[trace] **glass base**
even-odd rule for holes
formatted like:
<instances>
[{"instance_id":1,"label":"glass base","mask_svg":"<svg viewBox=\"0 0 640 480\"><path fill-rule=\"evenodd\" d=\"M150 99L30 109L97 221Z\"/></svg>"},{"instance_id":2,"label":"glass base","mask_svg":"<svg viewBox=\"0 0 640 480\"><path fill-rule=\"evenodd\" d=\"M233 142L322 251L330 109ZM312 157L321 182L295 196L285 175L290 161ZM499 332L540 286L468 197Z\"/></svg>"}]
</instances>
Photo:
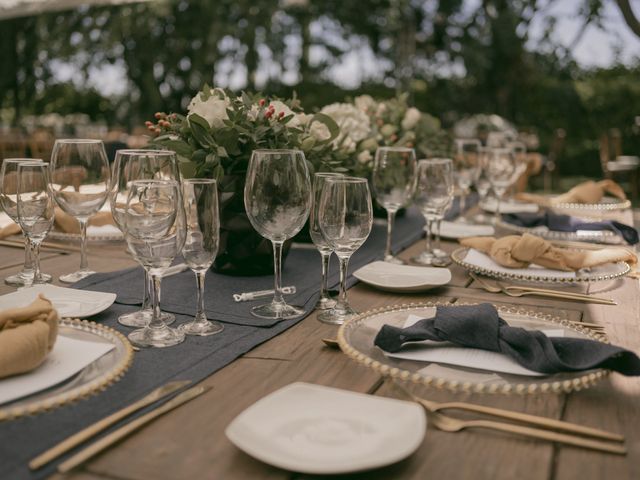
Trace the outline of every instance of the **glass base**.
<instances>
[{"instance_id":1,"label":"glass base","mask_svg":"<svg viewBox=\"0 0 640 480\"><path fill-rule=\"evenodd\" d=\"M328 310L336 306L336 301L333 299L329 297L320 297L314 308L317 310Z\"/></svg>"},{"instance_id":2,"label":"glass base","mask_svg":"<svg viewBox=\"0 0 640 480\"><path fill-rule=\"evenodd\" d=\"M164 326L160 328L147 328L135 330L128 335L128 338L132 344L138 347L149 348L161 348L173 346L183 342L185 339L185 334L176 329Z\"/></svg>"},{"instance_id":3,"label":"glass base","mask_svg":"<svg viewBox=\"0 0 640 480\"><path fill-rule=\"evenodd\" d=\"M33 279L33 270L29 271L23 270L16 274L8 276L4 280L5 284L16 287L20 287L29 286L34 283ZM52 279L52 275L41 273L39 281L35 283L51 283Z\"/></svg>"},{"instance_id":4,"label":"glass base","mask_svg":"<svg viewBox=\"0 0 640 480\"><path fill-rule=\"evenodd\" d=\"M251 308L251 314L259 318L270 319L277 319L281 320L294 318L303 315L305 312L301 307L289 305L284 302L280 303L273 302L268 304L258 306Z\"/></svg>"},{"instance_id":5,"label":"glass base","mask_svg":"<svg viewBox=\"0 0 640 480\"><path fill-rule=\"evenodd\" d=\"M72 284L70 283L75 283L95 273L96 272L86 269L88 270L80 270L69 274L63 275L59 277L60 282L67 283Z\"/></svg>"},{"instance_id":6,"label":"glass base","mask_svg":"<svg viewBox=\"0 0 640 480\"><path fill-rule=\"evenodd\" d=\"M384 261L388 263L400 265L402 265L406 264L406 262L392 255L389 255L384 257Z\"/></svg>"},{"instance_id":7,"label":"glass base","mask_svg":"<svg viewBox=\"0 0 640 480\"><path fill-rule=\"evenodd\" d=\"M318 320L324 323L336 325L341 325L352 316L359 312L356 311L347 304L342 306L338 308L334 308L323 312L318 315Z\"/></svg>"},{"instance_id":8,"label":"glass base","mask_svg":"<svg viewBox=\"0 0 640 480\"><path fill-rule=\"evenodd\" d=\"M470 224L471 222L465 217L461 214L461 215L457 217L454 221L454 223L461 224Z\"/></svg>"},{"instance_id":9,"label":"glass base","mask_svg":"<svg viewBox=\"0 0 640 480\"><path fill-rule=\"evenodd\" d=\"M207 336L217 334L224 330L224 326L218 322L210 321L199 322L193 321L179 326L178 330L183 333L189 335Z\"/></svg>"},{"instance_id":10,"label":"glass base","mask_svg":"<svg viewBox=\"0 0 640 480\"><path fill-rule=\"evenodd\" d=\"M118 323L124 326L136 328L143 328L147 326L152 316L152 309L146 309L121 315L118 318ZM167 326L175 322L175 317L172 313L162 312L161 315L161 319Z\"/></svg>"},{"instance_id":11,"label":"glass base","mask_svg":"<svg viewBox=\"0 0 640 480\"><path fill-rule=\"evenodd\" d=\"M492 223L492 219L486 215L482 214L478 214L473 217L473 220L475 224L484 225L488 225Z\"/></svg>"},{"instance_id":12,"label":"glass base","mask_svg":"<svg viewBox=\"0 0 640 480\"><path fill-rule=\"evenodd\" d=\"M434 261L436 257L432 252L423 251L422 253L416 256L411 258L411 263L414 264L426 266L432 266Z\"/></svg>"}]
</instances>

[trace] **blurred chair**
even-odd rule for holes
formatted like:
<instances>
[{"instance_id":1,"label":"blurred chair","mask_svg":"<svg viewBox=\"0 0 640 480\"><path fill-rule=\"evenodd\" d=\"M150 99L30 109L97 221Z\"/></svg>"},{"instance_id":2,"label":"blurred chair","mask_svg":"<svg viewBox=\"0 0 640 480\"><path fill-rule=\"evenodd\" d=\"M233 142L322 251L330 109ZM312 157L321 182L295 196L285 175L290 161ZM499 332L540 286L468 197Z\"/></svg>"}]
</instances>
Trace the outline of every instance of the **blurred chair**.
<instances>
[{"instance_id":1,"label":"blurred chair","mask_svg":"<svg viewBox=\"0 0 640 480\"><path fill-rule=\"evenodd\" d=\"M55 137L49 130L43 129L39 129L32 133L29 139L29 148L31 157L41 159L46 162L50 161L51 155L55 141Z\"/></svg>"},{"instance_id":2,"label":"blurred chair","mask_svg":"<svg viewBox=\"0 0 640 480\"><path fill-rule=\"evenodd\" d=\"M619 177L623 180L626 180L629 184L633 201L637 201L640 179L640 159L636 156L627 156L621 155L622 149L621 134L618 129L613 129L607 134L600 135L599 145L600 161L604 176L609 179L615 179Z\"/></svg>"},{"instance_id":3,"label":"blurred chair","mask_svg":"<svg viewBox=\"0 0 640 480\"><path fill-rule=\"evenodd\" d=\"M559 173L558 164L564 150L566 138L566 130L559 128L555 130L553 139L548 153L544 161L544 190L547 194L553 190L554 186L558 184L558 179Z\"/></svg>"},{"instance_id":4,"label":"blurred chair","mask_svg":"<svg viewBox=\"0 0 640 480\"><path fill-rule=\"evenodd\" d=\"M9 158L23 158L27 156L27 143L26 139L22 133L18 131L11 131L0 136L0 161Z\"/></svg>"}]
</instances>

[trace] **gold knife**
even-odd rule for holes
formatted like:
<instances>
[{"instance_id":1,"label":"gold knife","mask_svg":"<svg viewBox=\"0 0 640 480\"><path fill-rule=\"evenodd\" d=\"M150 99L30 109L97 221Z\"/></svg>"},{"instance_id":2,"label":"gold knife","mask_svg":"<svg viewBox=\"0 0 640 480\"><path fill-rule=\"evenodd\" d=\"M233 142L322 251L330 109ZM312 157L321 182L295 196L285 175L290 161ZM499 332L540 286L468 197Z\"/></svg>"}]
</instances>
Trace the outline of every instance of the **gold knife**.
<instances>
[{"instance_id":1,"label":"gold knife","mask_svg":"<svg viewBox=\"0 0 640 480\"><path fill-rule=\"evenodd\" d=\"M210 387L198 386L189 389L178 395L168 402L135 420L123 426L90 445L60 464L57 469L59 473L66 473L73 469L145 425L165 413L195 398L211 388Z\"/></svg>"},{"instance_id":2,"label":"gold knife","mask_svg":"<svg viewBox=\"0 0 640 480\"><path fill-rule=\"evenodd\" d=\"M89 439L114 424L138 410L149 405L174 392L177 391L191 383L189 380L170 382L156 389L141 399L130 405L95 423L75 434L67 438L53 447L33 459L29 464L29 468L33 470L38 469Z\"/></svg>"}]
</instances>

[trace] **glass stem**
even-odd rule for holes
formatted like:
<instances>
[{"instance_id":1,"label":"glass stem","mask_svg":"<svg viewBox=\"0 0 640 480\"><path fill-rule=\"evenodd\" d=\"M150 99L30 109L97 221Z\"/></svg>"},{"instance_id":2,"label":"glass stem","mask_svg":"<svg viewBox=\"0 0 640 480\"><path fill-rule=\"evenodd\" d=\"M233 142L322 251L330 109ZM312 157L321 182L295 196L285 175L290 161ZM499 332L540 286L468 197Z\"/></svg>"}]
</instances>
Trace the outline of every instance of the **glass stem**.
<instances>
[{"instance_id":1,"label":"glass stem","mask_svg":"<svg viewBox=\"0 0 640 480\"><path fill-rule=\"evenodd\" d=\"M38 283L41 281L40 258L40 242L32 242L31 244L34 273L32 284Z\"/></svg>"},{"instance_id":2,"label":"glass stem","mask_svg":"<svg viewBox=\"0 0 640 480\"><path fill-rule=\"evenodd\" d=\"M340 289L338 303L342 306L348 306L347 297L347 289L346 284L348 264L349 262L349 257L339 257L340 269Z\"/></svg>"},{"instance_id":3,"label":"glass stem","mask_svg":"<svg viewBox=\"0 0 640 480\"><path fill-rule=\"evenodd\" d=\"M81 234L81 250L80 269L81 271L88 270L88 266L86 250L87 236L87 229L88 219L79 219Z\"/></svg>"},{"instance_id":4,"label":"glass stem","mask_svg":"<svg viewBox=\"0 0 640 480\"><path fill-rule=\"evenodd\" d=\"M152 286L152 291L153 313L150 321L148 325L149 328L161 328L165 327L164 323L161 319L160 296L162 276L157 274L150 274Z\"/></svg>"},{"instance_id":5,"label":"glass stem","mask_svg":"<svg viewBox=\"0 0 640 480\"><path fill-rule=\"evenodd\" d=\"M393 226L395 221L396 210L387 210L387 235L385 253L385 258L392 257L391 247L392 235Z\"/></svg>"},{"instance_id":6,"label":"glass stem","mask_svg":"<svg viewBox=\"0 0 640 480\"><path fill-rule=\"evenodd\" d=\"M435 249L440 251L441 243L440 228L442 219L437 219L435 222Z\"/></svg>"},{"instance_id":7,"label":"glass stem","mask_svg":"<svg viewBox=\"0 0 640 480\"><path fill-rule=\"evenodd\" d=\"M497 193L496 194L497 203L496 210L494 220L494 224L498 225L497 224L500 219L500 208L502 199L502 195Z\"/></svg>"},{"instance_id":8,"label":"glass stem","mask_svg":"<svg viewBox=\"0 0 640 480\"><path fill-rule=\"evenodd\" d=\"M198 303L196 316L195 317L195 323L206 323L207 319L205 313L204 298L205 276L206 272L200 271L198 272L194 272L196 277L197 287L197 303Z\"/></svg>"},{"instance_id":9,"label":"glass stem","mask_svg":"<svg viewBox=\"0 0 640 480\"><path fill-rule=\"evenodd\" d=\"M273 303L284 304L284 301L281 286L281 262L283 245L283 241L272 241L273 246L274 264L274 294Z\"/></svg>"},{"instance_id":10,"label":"glass stem","mask_svg":"<svg viewBox=\"0 0 640 480\"><path fill-rule=\"evenodd\" d=\"M150 299L152 295L152 289L151 280L149 274L145 269L144 274L144 288L142 304L141 306L141 310L149 310L152 308Z\"/></svg>"},{"instance_id":11,"label":"glass stem","mask_svg":"<svg viewBox=\"0 0 640 480\"><path fill-rule=\"evenodd\" d=\"M321 299L325 298L329 298L328 291L328 273L329 265L331 254L331 252L320 252L322 260L322 271L321 284L320 297Z\"/></svg>"},{"instance_id":12,"label":"glass stem","mask_svg":"<svg viewBox=\"0 0 640 480\"><path fill-rule=\"evenodd\" d=\"M33 260L32 256L31 247L28 237L25 236L25 258L23 270L25 271L29 271L33 270L34 266L33 265Z\"/></svg>"},{"instance_id":13,"label":"glass stem","mask_svg":"<svg viewBox=\"0 0 640 480\"><path fill-rule=\"evenodd\" d=\"M433 221L431 218L427 218L426 221L426 252L430 254L432 253L432 237L431 239L432 231Z\"/></svg>"},{"instance_id":14,"label":"glass stem","mask_svg":"<svg viewBox=\"0 0 640 480\"><path fill-rule=\"evenodd\" d=\"M466 189L461 189L461 192L459 204L459 217L463 218L465 213L466 207L466 195L467 197Z\"/></svg>"}]
</instances>

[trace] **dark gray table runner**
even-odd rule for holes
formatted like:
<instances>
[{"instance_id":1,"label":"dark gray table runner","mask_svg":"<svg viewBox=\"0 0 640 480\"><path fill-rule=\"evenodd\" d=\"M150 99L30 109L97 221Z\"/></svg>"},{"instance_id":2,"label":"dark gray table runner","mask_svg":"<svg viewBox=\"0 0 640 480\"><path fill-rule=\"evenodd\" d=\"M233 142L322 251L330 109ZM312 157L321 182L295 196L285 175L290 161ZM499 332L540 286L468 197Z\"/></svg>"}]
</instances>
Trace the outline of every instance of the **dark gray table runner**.
<instances>
[{"instance_id":1,"label":"dark gray table runner","mask_svg":"<svg viewBox=\"0 0 640 480\"><path fill-rule=\"evenodd\" d=\"M189 337L183 344L165 349L137 351L131 368L121 380L95 397L36 416L0 423L0 478L14 479L29 478L43 478L53 473L56 462L34 473L28 471L27 464L30 459L74 433L140 398L154 388L168 381L179 379L202 380L258 345L279 334L307 316L317 301L320 276L320 257L315 249L293 248L287 259L283 271L283 285L297 285L297 294L286 296L289 302L304 306L305 315L299 318L275 323L253 318L248 311L260 301L237 303L233 301L231 293L272 288L273 276L251 277L231 277L208 273L206 287L206 306L209 317L225 323L225 329L221 334L210 337ZM79 288L118 293L118 301L111 308L90 319L127 333L131 330L116 323L118 315L138 309L142 285L142 271L138 268L123 271L95 275L75 285ZM176 313L177 324L192 320L195 303L195 281L190 270L163 280L163 309ZM423 219L417 211L409 209L405 217L397 219L394 231L394 250L398 251L412 244L423 235ZM353 255L350 265L349 272L383 256L386 228L382 225L374 225L371 235L363 247ZM330 285L335 286L338 282L337 263L332 263ZM140 416L156 405L153 405L134 416ZM348 282L351 286L356 280L351 275ZM454 208L448 216L453 216L458 209Z\"/></svg>"}]
</instances>

